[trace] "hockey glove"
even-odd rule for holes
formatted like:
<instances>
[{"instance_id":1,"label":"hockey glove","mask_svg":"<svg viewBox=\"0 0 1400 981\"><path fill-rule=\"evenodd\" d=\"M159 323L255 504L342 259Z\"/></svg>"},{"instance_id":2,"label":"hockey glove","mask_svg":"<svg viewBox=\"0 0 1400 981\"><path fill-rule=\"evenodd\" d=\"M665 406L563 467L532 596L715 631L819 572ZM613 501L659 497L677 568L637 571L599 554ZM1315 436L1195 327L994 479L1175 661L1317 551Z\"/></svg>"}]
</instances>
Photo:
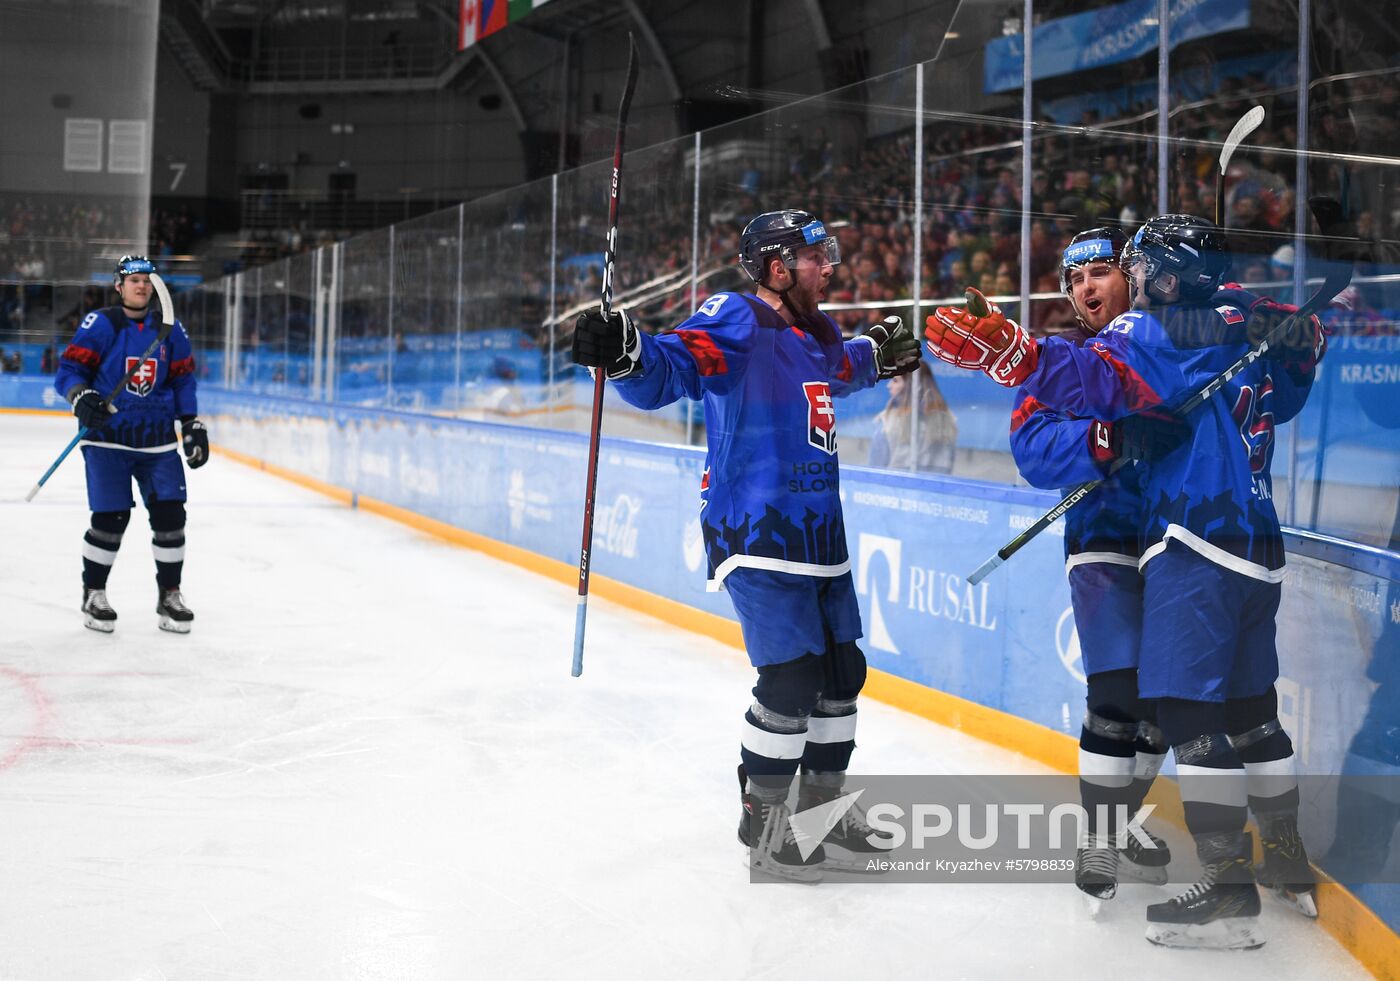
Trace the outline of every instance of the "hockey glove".
<instances>
[{"instance_id":1,"label":"hockey glove","mask_svg":"<svg viewBox=\"0 0 1400 981\"><path fill-rule=\"evenodd\" d=\"M193 416L181 417L182 446L187 462L191 469L197 469L209 460L209 442L206 425Z\"/></svg>"},{"instance_id":2,"label":"hockey glove","mask_svg":"<svg viewBox=\"0 0 1400 981\"><path fill-rule=\"evenodd\" d=\"M572 345L572 358L575 363L594 369L602 367L608 380L622 379L640 370L640 340L638 330L625 313L616 310L606 319L600 310L584 312L577 320Z\"/></svg>"},{"instance_id":3,"label":"hockey glove","mask_svg":"<svg viewBox=\"0 0 1400 981\"><path fill-rule=\"evenodd\" d=\"M870 341L874 349L874 357L878 379L884 380L908 373L916 369L921 361L921 347L912 330L897 316L890 316L869 328L862 336Z\"/></svg>"},{"instance_id":4,"label":"hockey glove","mask_svg":"<svg viewBox=\"0 0 1400 981\"><path fill-rule=\"evenodd\" d=\"M1282 365L1295 378L1304 378L1311 374L1325 349L1324 329L1317 317L1293 318L1299 307L1280 303L1266 297L1259 299L1251 306L1245 328L1250 346L1256 348L1267 339L1269 344L1268 359ZM1275 332L1289 317L1294 319L1279 333Z\"/></svg>"},{"instance_id":5,"label":"hockey glove","mask_svg":"<svg viewBox=\"0 0 1400 981\"><path fill-rule=\"evenodd\" d=\"M77 393L72 399L73 413L82 427L86 429L99 429L106 425L115 409L108 406L96 390L86 389Z\"/></svg>"},{"instance_id":6,"label":"hockey glove","mask_svg":"<svg viewBox=\"0 0 1400 981\"><path fill-rule=\"evenodd\" d=\"M1089 448L1094 461L1107 468L1120 458L1130 461L1150 461L1163 458L1183 444L1190 437L1191 427L1178 417L1170 414L1143 414L1129 416L1114 422L1093 421L1088 430Z\"/></svg>"},{"instance_id":7,"label":"hockey glove","mask_svg":"<svg viewBox=\"0 0 1400 981\"><path fill-rule=\"evenodd\" d=\"M924 336L929 351L938 358L959 367L981 369L994 381L1006 387L1018 387L1034 371L1038 361L1039 348L1027 331L1014 321L1008 319L975 288L967 288L967 307L938 307L933 315L927 318Z\"/></svg>"}]
</instances>

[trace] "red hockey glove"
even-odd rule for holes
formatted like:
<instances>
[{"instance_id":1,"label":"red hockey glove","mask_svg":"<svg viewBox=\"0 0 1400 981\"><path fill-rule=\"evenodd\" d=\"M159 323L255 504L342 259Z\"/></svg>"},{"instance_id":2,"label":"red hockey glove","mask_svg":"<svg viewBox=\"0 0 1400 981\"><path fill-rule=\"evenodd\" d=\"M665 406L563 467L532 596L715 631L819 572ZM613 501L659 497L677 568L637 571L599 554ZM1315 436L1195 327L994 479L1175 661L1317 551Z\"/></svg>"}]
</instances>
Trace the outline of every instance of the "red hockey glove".
<instances>
[{"instance_id":1,"label":"red hockey glove","mask_svg":"<svg viewBox=\"0 0 1400 981\"><path fill-rule=\"evenodd\" d=\"M1310 375L1325 350L1324 328L1318 317L1298 318L1280 334L1274 334L1276 328L1298 311L1298 307L1262 297L1251 306L1245 328L1249 344L1255 348L1267 338L1269 343L1268 359L1281 364L1293 375Z\"/></svg>"},{"instance_id":2,"label":"red hockey glove","mask_svg":"<svg viewBox=\"0 0 1400 981\"><path fill-rule=\"evenodd\" d=\"M1028 333L1014 321L1008 319L976 289L966 289L967 304L965 308L939 307L926 321L925 342L930 354L959 367L980 369L994 381L1006 387L1018 387L1034 370L1038 361L1038 347Z\"/></svg>"}]
</instances>

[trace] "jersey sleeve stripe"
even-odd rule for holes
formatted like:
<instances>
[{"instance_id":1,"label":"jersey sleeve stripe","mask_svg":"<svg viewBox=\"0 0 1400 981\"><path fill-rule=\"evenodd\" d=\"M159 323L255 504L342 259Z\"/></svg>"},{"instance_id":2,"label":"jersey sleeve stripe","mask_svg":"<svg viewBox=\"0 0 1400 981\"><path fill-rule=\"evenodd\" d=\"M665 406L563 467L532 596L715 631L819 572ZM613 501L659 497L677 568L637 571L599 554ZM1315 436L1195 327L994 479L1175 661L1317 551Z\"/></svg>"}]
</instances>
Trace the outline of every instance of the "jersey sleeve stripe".
<instances>
[{"instance_id":1,"label":"jersey sleeve stripe","mask_svg":"<svg viewBox=\"0 0 1400 981\"><path fill-rule=\"evenodd\" d=\"M99 353L88 348L75 344L71 344L63 351L62 359L93 369L99 367L102 359Z\"/></svg>"},{"instance_id":2,"label":"jersey sleeve stripe","mask_svg":"<svg viewBox=\"0 0 1400 981\"><path fill-rule=\"evenodd\" d=\"M1010 431L1014 433L1022 427L1036 413L1047 407L1032 396L1027 396L1019 406L1014 410L1011 421Z\"/></svg>"},{"instance_id":3,"label":"jersey sleeve stripe","mask_svg":"<svg viewBox=\"0 0 1400 981\"><path fill-rule=\"evenodd\" d=\"M195 368L195 362L192 356L178 360L172 363L169 369L168 376L173 379L188 374L192 374Z\"/></svg>"},{"instance_id":4,"label":"jersey sleeve stripe","mask_svg":"<svg viewBox=\"0 0 1400 981\"><path fill-rule=\"evenodd\" d=\"M841 382L848 382L852 379L854 372L854 368L850 358L849 354L843 354L842 363L836 375L836 379Z\"/></svg>"},{"instance_id":5,"label":"jersey sleeve stripe","mask_svg":"<svg viewBox=\"0 0 1400 981\"><path fill-rule=\"evenodd\" d=\"M695 360L700 376L710 376L728 373L728 366L723 352L706 331L692 329L682 329L675 332Z\"/></svg>"},{"instance_id":6,"label":"jersey sleeve stripe","mask_svg":"<svg viewBox=\"0 0 1400 981\"><path fill-rule=\"evenodd\" d=\"M1109 351L1095 344L1091 349L1112 368L1119 378L1130 414L1163 404L1163 400L1132 366L1119 359Z\"/></svg>"}]
</instances>

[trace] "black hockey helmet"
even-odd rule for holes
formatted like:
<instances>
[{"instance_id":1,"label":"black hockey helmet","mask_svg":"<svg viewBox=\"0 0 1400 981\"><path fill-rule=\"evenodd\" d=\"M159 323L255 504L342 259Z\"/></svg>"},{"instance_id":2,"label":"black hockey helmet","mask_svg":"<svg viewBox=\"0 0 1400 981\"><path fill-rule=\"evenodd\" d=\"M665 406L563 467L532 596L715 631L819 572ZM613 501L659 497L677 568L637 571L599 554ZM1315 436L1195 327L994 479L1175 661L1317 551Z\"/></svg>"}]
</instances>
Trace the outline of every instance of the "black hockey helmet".
<instances>
[{"instance_id":1,"label":"black hockey helmet","mask_svg":"<svg viewBox=\"0 0 1400 981\"><path fill-rule=\"evenodd\" d=\"M828 233L822 222L810 213L796 210L783 210L761 214L750 221L742 233L738 259L741 266L750 278L761 285L768 260L777 254L788 268L796 267L796 249L825 243L826 258L833 265L840 262L839 242Z\"/></svg>"},{"instance_id":2,"label":"black hockey helmet","mask_svg":"<svg viewBox=\"0 0 1400 981\"><path fill-rule=\"evenodd\" d=\"M150 274L156 271L154 265L147 257L138 255L124 255L118 262L114 271L113 288L119 289L125 277L129 275L139 273Z\"/></svg>"},{"instance_id":3,"label":"black hockey helmet","mask_svg":"<svg viewBox=\"0 0 1400 981\"><path fill-rule=\"evenodd\" d=\"M1223 231L1211 221L1190 215L1164 215L1150 220L1142 226L1123 249L1120 265L1129 276L1130 289L1136 293L1138 286L1133 270L1138 263L1144 266L1143 286L1151 303L1201 303L1209 300L1225 279L1232 265L1229 246Z\"/></svg>"},{"instance_id":4,"label":"black hockey helmet","mask_svg":"<svg viewBox=\"0 0 1400 981\"><path fill-rule=\"evenodd\" d=\"M1120 228L1107 226L1085 230L1075 235L1063 252L1060 268L1060 288L1066 296L1071 296L1070 270L1094 261L1105 261L1118 265L1121 272L1120 258L1122 251L1128 240L1126 235Z\"/></svg>"}]
</instances>

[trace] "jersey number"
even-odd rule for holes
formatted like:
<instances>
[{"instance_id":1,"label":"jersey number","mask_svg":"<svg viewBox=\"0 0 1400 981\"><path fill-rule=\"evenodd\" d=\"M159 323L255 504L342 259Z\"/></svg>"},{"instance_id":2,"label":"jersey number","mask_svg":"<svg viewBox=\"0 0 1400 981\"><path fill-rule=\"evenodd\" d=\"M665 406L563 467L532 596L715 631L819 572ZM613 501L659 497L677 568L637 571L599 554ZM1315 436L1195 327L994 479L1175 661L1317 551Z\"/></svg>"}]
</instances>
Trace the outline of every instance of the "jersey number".
<instances>
[{"instance_id":1,"label":"jersey number","mask_svg":"<svg viewBox=\"0 0 1400 981\"><path fill-rule=\"evenodd\" d=\"M698 312L706 317L713 318L717 315L720 308L728 298L728 294L720 293L708 300L700 307Z\"/></svg>"},{"instance_id":2,"label":"jersey number","mask_svg":"<svg viewBox=\"0 0 1400 981\"><path fill-rule=\"evenodd\" d=\"M1232 410L1232 415L1239 428L1240 434L1249 457L1251 474L1260 474L1266 469L1274 438L1274 415L1272 411L1273 388L1271 379L1267 374L1256 390L1250 386L1242 387Z\"/></svg>"}]
</instances>

